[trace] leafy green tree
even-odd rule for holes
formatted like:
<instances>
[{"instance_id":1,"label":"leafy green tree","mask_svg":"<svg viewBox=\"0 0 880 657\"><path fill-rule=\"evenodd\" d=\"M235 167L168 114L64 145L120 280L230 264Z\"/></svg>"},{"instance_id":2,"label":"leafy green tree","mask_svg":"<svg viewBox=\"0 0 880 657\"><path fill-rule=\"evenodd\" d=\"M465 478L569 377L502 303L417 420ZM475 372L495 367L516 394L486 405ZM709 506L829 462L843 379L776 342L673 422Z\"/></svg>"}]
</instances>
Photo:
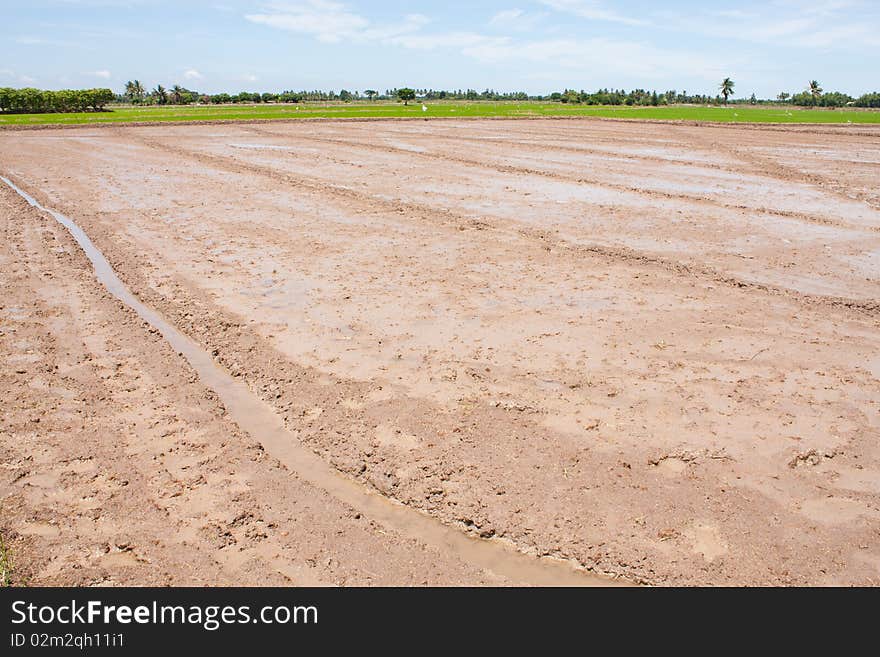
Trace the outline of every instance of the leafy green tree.
<instances>
[{"instance_id":1,"label":"leafy green tree","mask_svg":"<svg viewBox=\"0 0 880 657\"><path fill-rule=\"evenodd\" d=\"M351 92L345 89L342 89L339 94L339 99L344 102L351 102L353 96Z\"/></svg>"},{"instance_id":2,"label":"leafy green tree","mask_svg":"<svg viewBox=\"0 0 880 657\"><path fill-rule=\"evenodd\" d=\"M777 97L778 100L783 103L787 102L791 97L791 95L787 92L781 92Z\"/></svg>"},{"instance_id":3,"label":"leafy green tree","mask_svg":"<svg viewBox=\"0 0 880 657\"><path fill-rule=\"evenodd\" d=\"M369 100L373 100L378 96L378 92L372 89L368 89L364 91L364 93L367 97Z\"/></svg>"},{"instance_id":4,"label":"leafy green tree","mask_svg":"<svg viewBox=\"0 0 880 657\"><path fill-rule=\"evenodd\" d=\"M855 106L869 108L880 108L880 92L875 92L871 93L867 93L861 96L853 103Z\"/></svg>"},{"instance_id":5,"label":"leafy green tree","mask_svg":"<svg viewBox=\"0 0 880 657\"><path fill-rule=\"evenodd\" d=\"M734 81L728 77L723 80L720 86L721 95L722 95L724 99L724 103L727 104L729 97L733 94L735 85Z\"/></svg>"},{"instance_id":6,"label":"leafy green tree","mask_svg":"<svg viewBox=\"0 0 880 657\"><path fill-rule=\"evenodd\" d=\"M408 105L408 102L416 98L416 93L413 89L409 88L402 88L397 90L397 95L400 100L403 101L405 105Z\"/></svg>"},{"instance_id":7,"label":"leafy green tree","mask_svg":"<svg viewBox=\"0 0 880 657\"><path fill-rule=\"evenodd\" d=\"M103 111L106 105L113 101L116 95L109 89L91 89L83 92L84 95L83 102L87 107L91 107L95 111Z\"/></svg>"},{"instance_id":8,"label":"leafy green tree","mask_svg":"<svg viewBox=\"0 0 880 657\"><path fill-rule=\"evenodd\" d=\"M579 104L581 101L581 94L574 90L566 89L563 93L561 101L562 103L571 104Z\"/></svg>"}]
</instances>

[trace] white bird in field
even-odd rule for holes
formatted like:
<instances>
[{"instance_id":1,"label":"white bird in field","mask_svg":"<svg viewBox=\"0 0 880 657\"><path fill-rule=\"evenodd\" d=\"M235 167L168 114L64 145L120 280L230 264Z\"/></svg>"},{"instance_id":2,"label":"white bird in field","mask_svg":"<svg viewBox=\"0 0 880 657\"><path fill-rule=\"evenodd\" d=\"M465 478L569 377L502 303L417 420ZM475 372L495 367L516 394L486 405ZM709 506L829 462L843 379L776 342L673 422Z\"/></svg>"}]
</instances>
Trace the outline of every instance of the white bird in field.
<instances>
[{"instance_id":1,"label":"white bird in field","mask_svg":"<svg viewBox=\"0 0 880 657\"><path fill-rule=\"evenodd\" d=\"M428 107L427 106L423 104L422 106L422 110L423 112L427 112L428 111Z\"/></svg>"}]
</instances>

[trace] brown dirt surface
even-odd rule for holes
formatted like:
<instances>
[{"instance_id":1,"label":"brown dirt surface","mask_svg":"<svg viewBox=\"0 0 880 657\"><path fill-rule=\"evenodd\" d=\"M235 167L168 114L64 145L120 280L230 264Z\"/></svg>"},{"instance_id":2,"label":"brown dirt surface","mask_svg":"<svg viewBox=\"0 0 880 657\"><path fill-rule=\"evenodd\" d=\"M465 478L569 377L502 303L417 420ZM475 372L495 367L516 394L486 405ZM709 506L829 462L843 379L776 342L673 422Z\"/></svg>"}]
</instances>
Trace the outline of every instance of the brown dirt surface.
<instances>
[{"instance_id":1,"label":"brown dirt surface","mask_svg":"<svg viewBox=\"0 0 880 657\"><path fill-rule=\"evenodd\" d=\"M0 132L0 173L83 228L133 293L198 344L283 420L292 437L358 485L485 542L514 547L526 555L556 557L606 577L656 585L877 585L880 574L880 128L750 130L732 127L590 121L495 120L129 127ZM34 584L518 584L430 540L398 533L277 461L260 437L241 430L210 388L159 335L106 291L66 230L4 186L0 192L0 396L0 529L18 564L17 576Z\"/></svg>"}]
</instances>

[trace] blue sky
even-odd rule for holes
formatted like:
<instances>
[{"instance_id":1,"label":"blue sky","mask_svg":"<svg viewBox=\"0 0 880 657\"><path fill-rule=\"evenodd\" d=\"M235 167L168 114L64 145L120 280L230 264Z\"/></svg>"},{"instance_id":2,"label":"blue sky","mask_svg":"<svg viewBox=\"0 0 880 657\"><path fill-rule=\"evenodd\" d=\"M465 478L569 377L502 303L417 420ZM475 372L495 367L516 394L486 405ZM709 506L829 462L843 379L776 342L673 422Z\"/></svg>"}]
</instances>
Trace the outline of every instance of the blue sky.
<instances>
[{"instance_id":1,"label":"blue sky","mask_svg":"<svg viewBox=\"0 0 880 657\"><path fill-rule=\"evenodd\" d=\"M0 0L0 86L35 86L48 89L105 85L120 91L125 80L139 78L146 86L179 84L205 92L318 88L360 90L401 86L514 90L543 93L567 87L594 89L607 86L675 89L714 94L722 77L731 76L737 83L736 95L770 97L782 91L799 92L815 77L826 89L857 93L880 90L880 0L744 0L647 2L639 0L492 0L484 2L448 1L293 0L257 2L229 0Z\"/></svg>"}]
</instances>

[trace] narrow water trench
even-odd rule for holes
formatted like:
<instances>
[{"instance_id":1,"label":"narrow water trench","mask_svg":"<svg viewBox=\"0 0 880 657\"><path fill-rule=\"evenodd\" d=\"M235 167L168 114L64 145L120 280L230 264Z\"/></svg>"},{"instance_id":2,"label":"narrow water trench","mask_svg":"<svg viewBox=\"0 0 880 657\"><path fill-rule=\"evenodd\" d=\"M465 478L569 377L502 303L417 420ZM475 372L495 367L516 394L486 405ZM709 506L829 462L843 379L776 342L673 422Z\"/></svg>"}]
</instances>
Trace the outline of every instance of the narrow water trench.
<instances>
[{"instance_id":1,"label":"narrow water trench","mask_svg":"<svg viewBox=\"0 0 880 657\"><path fill-rule=\"evenodd\" d=\"M511 584L541 586L613 586L625 583L589 573L568 561L528 556L501 540L473 538L419 511L390 500L342 474L304 446L286 428L281 417L249 389L247 385L217 365L209 353L137 298L120 279L102 253L76 223L64 215L45 207L6 177L0 176L1 180L34 207L50 215L67 229L91 262L98 279L108 291L158 331L171 346L187 360L205 385L216 393L234 421L264 447L268 454L279 461L303 480L323 490L375 522L405 537L419 541L472 565L508 579Z\"/></svg>"}]
</instances>

